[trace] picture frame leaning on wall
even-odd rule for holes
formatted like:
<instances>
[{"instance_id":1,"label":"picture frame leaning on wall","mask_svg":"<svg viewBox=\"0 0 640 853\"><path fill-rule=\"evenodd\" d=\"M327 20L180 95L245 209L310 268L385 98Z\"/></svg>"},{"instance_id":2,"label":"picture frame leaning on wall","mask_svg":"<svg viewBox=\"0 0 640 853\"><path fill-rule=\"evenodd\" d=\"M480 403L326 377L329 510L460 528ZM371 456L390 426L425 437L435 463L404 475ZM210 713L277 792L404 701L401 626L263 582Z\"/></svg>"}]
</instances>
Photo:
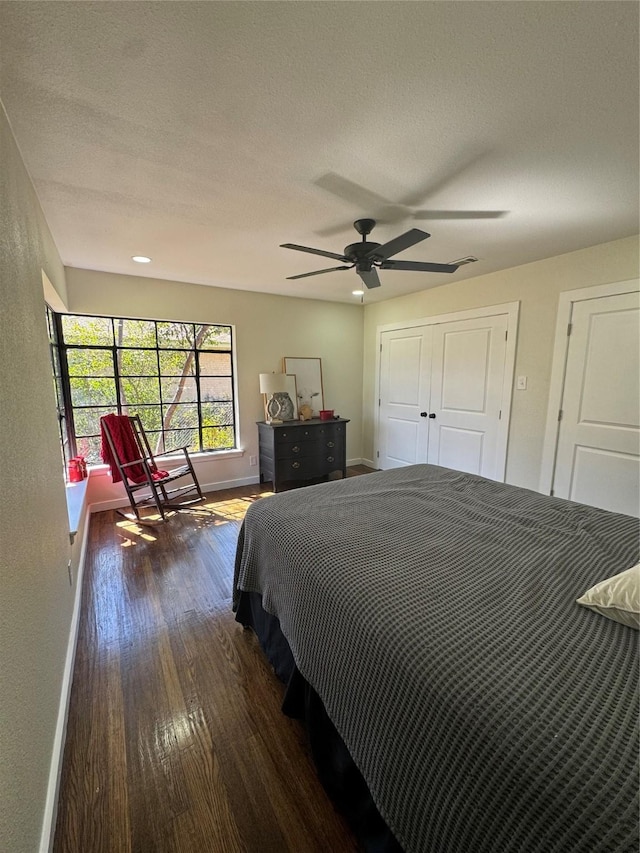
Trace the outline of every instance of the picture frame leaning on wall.
<instances>
[{"instance_id":1,"label":"picture frame leaning on wall","mask_svg":"<svg viewBox=\"0 0 640 853\"><path fill-rule=\"evenodd\" d=\"M324 401L321 359L312 357L283 357L283 372L288 375L295 374L295 381L297 401L296 409L299 410L301 406L306 405L312 409L314 417L318 417L320 410L324 409Z\"/></svg>"}]
</instances>

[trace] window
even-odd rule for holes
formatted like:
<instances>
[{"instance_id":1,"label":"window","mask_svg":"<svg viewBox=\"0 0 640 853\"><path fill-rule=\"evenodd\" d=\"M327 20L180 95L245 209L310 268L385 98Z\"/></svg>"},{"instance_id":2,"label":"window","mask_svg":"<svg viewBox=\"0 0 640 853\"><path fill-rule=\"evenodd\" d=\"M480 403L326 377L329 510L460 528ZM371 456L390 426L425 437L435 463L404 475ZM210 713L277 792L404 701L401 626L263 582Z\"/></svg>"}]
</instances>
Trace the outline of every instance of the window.
<instances>
[{"instance_id":1,"label":"window","mask_svg":"<svg viewBox=\"0 0 640 853\"><path fill-rule=\"evenodd\" d=\"M73 454L71 453L65 406L64 384L62 375L57 323L55 314L47 304L46 309L47 326L50 348L56 403L56 408L61 446L63 470L65 477L69 460Z\"/></svg>"},{"instance_id":2,"label":"window","mask_svg":"<svg viewBox=\"0 0 640 853\"><path fill-rule=\"evenodd\" d=\"M62 314L54 316L58 330L60 370L67 404L69 443L73 454L83 454L90 464L100 463L100 417L111 412L140 415L154 453L160 454L185 445L193 452L235 448L236 440L232 343L232 328L227 326Z\"/></svg>"}]
</instances>

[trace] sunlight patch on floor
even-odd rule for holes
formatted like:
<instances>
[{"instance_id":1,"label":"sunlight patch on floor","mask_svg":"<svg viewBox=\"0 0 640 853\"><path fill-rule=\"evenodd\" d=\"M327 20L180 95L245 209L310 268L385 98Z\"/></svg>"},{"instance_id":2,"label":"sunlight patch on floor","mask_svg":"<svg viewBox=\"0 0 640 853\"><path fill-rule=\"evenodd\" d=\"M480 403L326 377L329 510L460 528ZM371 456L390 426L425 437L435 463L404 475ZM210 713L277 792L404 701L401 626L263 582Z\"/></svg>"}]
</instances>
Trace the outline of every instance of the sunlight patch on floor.
<instances>
[{"instance_id":1,"label":"sunlight patch on floor","mask_svg":"<svg viewBox=\"0 0 640 853\"><path fill-rule=\"evenodd\" d=\"M248 508L252 503L261 498L273 494L272 492L259 492L248 496L237 497L227 500L216 501L214 500L205 504L204 507L223 519L241 521L243 520Z\"/></svg>"},{"instance_id":2,"label":"sunlight patch on floor","mask_svg":"<svg viewBox=\"0 0 640 853\"><path fill-rule=\"evenodd\" d=\"M123 539L121 543L121 547L130 547L136 544L136 539L142 539L148 541L156 541L157 537L152 535L147 527L141 525L136 521L126 520L116 522L116 527L118 527ZM149 518L155 523L162 523L159 515Z\"/></svg>"},{"instance_id":3,"label":"sunlight patch on floor","mask_svg":"<svg viewBox=\"0 0 640 853\"><path fill-rule=\"evenodd\" d=\"M157 513L145 515L142 522L133 517L117 521L116 525L122 538L121 547L131 547L141 540L152 542L158 539L152 532L154 527L160 527L167 523L171 524L171 518L178 513L192 516L198 528L226 525L231 522L242 522L250 505L257 500L273 495L273 491L261 490L249 494L226 499L216 499L212 496L197 505L185 505L184 508L176 506L166 510L166 521Z\"/></svg>"}]
</instances>

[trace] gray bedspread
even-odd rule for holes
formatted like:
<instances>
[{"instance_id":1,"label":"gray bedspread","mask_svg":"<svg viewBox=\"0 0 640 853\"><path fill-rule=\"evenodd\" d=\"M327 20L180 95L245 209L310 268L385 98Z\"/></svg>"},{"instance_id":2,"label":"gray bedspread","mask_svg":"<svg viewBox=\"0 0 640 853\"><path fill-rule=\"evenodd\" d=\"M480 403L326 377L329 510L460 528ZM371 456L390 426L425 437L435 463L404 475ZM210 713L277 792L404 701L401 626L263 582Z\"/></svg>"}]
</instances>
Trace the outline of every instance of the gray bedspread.
<instances>
[{"instance_id":1,"label":"gray bedspread","mask_svg":"<svg viewBox=\"0 0 640 853\"><path fill-rule=\"evenodd\" d=\"M317 692L367 783L378 809L407 853L499 853L503 851L638 851L638 689L637 632L579 606L574 600L595 583L632 566L640 557L638 520L437 467L418 465L286 492L254 503L248 511L239 543L234 589L261 593L264 609L277 616L300 671Z\"/></svg>"}]
</instances>

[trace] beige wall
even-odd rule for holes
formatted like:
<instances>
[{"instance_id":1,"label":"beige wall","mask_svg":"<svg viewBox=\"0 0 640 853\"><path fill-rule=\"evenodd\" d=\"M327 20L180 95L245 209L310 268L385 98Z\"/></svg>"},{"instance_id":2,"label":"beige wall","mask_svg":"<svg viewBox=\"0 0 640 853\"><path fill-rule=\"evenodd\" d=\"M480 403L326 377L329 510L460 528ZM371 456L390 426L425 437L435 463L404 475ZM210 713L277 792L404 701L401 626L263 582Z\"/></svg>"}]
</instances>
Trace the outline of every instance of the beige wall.
<instances>
[{"instance_id":1,"label":"beige wall","mask_svg":"<svg viewBox=\"0 0 640 853\"><path fill-rule=\"evenodd\" d=\"M636 278L639 274L638 237L625 239L475 278L368 306L365 310L364 365L363 458L372 460L374 451L376 336L379 326L478 307L515 301L520 301L520 311L515 374L528 376L527 391L514 391L509 436L506 480L511 483L533 489L538 489L551 369L558 295L562 291Z\"/></svg>"},{"instance_id":2,"label":"beige wall","mask_svg":"<svg viewBox=\"0 0 640 853\"><path fill-rule=\"evenodd\" d=\"M68 310L89 314L104 314L172 320L231 324L235 326L239 419L239 445L245 452L241 458L198 460L198 476L202 483L211 486L221 482L230 485L258 476L258 468L250 465L250 456L259 454L256 421L264 418L258 373L281 370L282 356L321 357L325 406L352 420L347 429L347 457L352 460L361 458L362 396L363 312L361 306L285 297L139 277L76 269L67 269ZM91 478L89 500L93 502L111 499L124 493L121 486L113 488L107 478Z\"/></svg>"},{"instance_id":3,"label":"beige wall","mask_svg":"<svg viewBox=\"0 0 640 853\"><path fill-rule=\"evenodd\" d=\"M66 299L64 271L0 104L0 346L0 465L4 498L0 523L0 849L17 853L33 853L39 845L75 590L69 586L67 560L75 559L70 544L45 321L42 270L62 299Z\"/></svg>"}]
</instances>

